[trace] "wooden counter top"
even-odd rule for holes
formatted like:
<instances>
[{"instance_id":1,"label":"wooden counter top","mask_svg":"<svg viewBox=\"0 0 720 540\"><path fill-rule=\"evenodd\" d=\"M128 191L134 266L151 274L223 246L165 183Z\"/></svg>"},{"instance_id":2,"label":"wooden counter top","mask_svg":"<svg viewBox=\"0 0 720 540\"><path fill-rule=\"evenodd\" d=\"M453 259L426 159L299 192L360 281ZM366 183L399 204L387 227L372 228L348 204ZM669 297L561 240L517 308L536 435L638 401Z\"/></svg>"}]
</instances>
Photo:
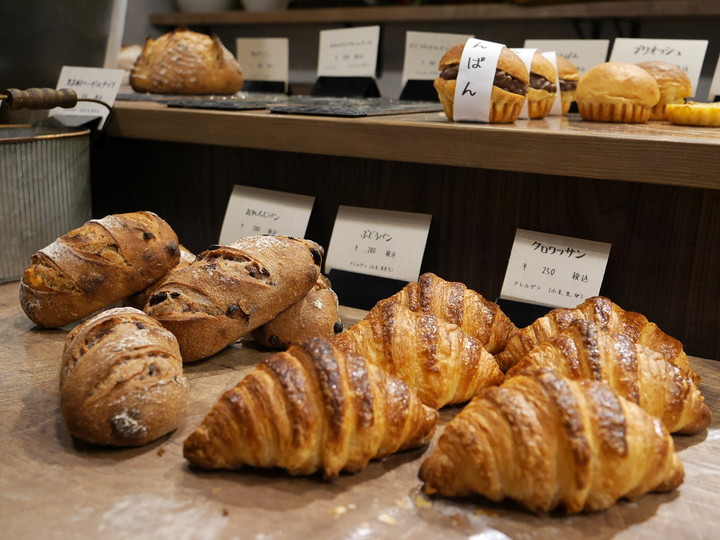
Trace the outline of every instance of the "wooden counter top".
<instances>
[{"instance_id":1,"label":"wooden counter top","mask_svg":"<svg viewBox=\"0 0 720 540\"><path fill-rule=\"evenodd\" d=\"M719 189L720 129L674 126L665 121L637 125L585 122L575 114L564 117L550 117L543 120L520 120L510 125L454 124L447 121L443 113L422 113L380 117L344 118L272 114L265 111L235 112L169 108L159 103L117 101L114 106L114 116L108 127L109 135L118 137L248 148L487 169Z\"/></svg>"},{"instance_id":2,"label":"wooden counter top","mask_svg":"<svg viewBox=\"0 0 720 540\"><path fill-rule=\"evenodd\" d=\"M58 412L58 370L67 329L41 330L34 327L18 306L16 282L0 285L0 439L4 452L0 465L0 536L7 539L44 538L252 539L321 538L503 539L509 538L618 539L682 538L686 540L716 537L720 522L720 390L720 370L716 362L691 357L693 368L704 378L700 387L715 417L709 429L699 435L674 438L686 471L685 482L673 493L647 495L635 503L622 502L606 512L569 517L532 515L511 506L471 501L430 500L420 495L417 471L427 448L396 455L382 462L373 462L357 475L344 475L329 484L318 478L294 478L282 473L245 469L235 472L198 473L189 469L181 454L182 441L198 424L223 390L233 386L263 355L249 343L226 350L208 360L185 368L191 385L190 413L183 427L152 445L136 449L103 449L76 442L68 434ZM346 325L363 315L357 310L343 310ZM440 430L457 410L443 410Z\"/></svg>"}]
</instances>

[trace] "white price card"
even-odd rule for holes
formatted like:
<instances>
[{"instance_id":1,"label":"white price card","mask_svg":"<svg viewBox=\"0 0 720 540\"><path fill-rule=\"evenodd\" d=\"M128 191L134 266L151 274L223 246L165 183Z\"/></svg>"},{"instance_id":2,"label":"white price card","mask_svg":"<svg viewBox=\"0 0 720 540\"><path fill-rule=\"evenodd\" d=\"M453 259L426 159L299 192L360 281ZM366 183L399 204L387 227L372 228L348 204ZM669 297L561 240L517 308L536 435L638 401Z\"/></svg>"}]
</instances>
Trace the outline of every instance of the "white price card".
<instances>
[{"instance_id":1,"label":"white price card","mask_svg":"<svg viewBox=\"0 0 720 540\"><path fill-rule=\"evenodd\" d=\"M289 38L236 38L236 55L245 79L253 81L260 81L283 82L287 87L289 76Z\"/></svg>"},{"instance_id":2,"label":"white price card","mask_svg":"<svg viewBox=\"0 0 720 540\"><path fill-rule=\"evenodd\" d=\"M491 103L491 94L498 62L504 44L469 38L464 47L458 72L454 97L453 117L455 121L482 122L489 123Z\"/></svg>"},{"instance_id":3,"label":"white price card","mask_svg":"<svg viewBox=\"0 0 720 540\"><path fill-rule=\"evenodd\" d=\"M339 206L326 258L325 272L335 269L411 282L418 279L432 215L343 206Z\"/></svg>"},{"instance_id":4,"label":"white price card","mask_svg":"<svg viewBox=\"0 0 720 540\"><path fill-rule=\"evenodd\" d=\"M529 39L524 42L524 48L534 48L544 51L554 51L571 61L578 69L581 75L593 67L605 62L607 58L609 46L609 40L602 39L574 40L563 40Z\"/></svg>"},{"instance_id":5,"label":"white price card","mask_svg":"<svg viewBox=\"0 0 720 540\"><path fill-rule=\"evenodd\" d=\"M710 85L708 97L708 101L713 101L716 96L720 96L720 57L719 57L712 80Z\"/></svg>"},{"instance_id":6,"label":"white price card","mask_svg":"<svg viewBox=\"0 0 720 540\"><path fill-rule=\"evenodd\" d=\"M661 61L677 65L687 73L692 85L693 93L697 90L708 42L707 40L648 39L644 38L616 38L613 45L609 61L618 62L638 63L648 61Z\"/></svg>"},{"instance_id":7,"label":"white price card","mask_svg":"<svg viewBox=\"0 0 720 540\"><path fill-rule=\"evenodd\" d=\"M317 76L354 77L374 77L376 71L380 33L380 26L369 26L346 29L322 30L320 35Z\"/></svg>"},{"instance_id":8,"label":"white price card","mask_svg":"<svg viewBox=\"0 0 720 540\"><path fill-rule=\"evenodd\" d=\"M550 111L549 116L557 116L562 115L562 106L561 91L559 81L559 77L557 63L557 55L556 51L541 51L542 56L546 58L550 61L554 68L558 83L556 86L556 98L553 103L552 107Z\"/></svg>"},{"instance_id":9,"label":"white price card","mask_svg":"<svg viewBox=\"0 0 720 540\"><path fill-rule=\"evenodd\" d=\"M314 197L240 185L235 185L231 194L224 219L218 244L225 245L230 244L244 237L267 234L291 236L303 238L305 234L314 202Z\"/></svg>"},{"instance_id":10,"label":"white price card","mask_svg":"<svg viewBox=\"0 0 720 540\"><path fill-rule=\"evenodd\" d=\"M59 78L56 89L68 88L74 91L79 98L88 98L102 101L112 107L126 71L122 69L113 69L70 66L63 66ZM77 126L96 118L101 118L99 129L103 127L105 121L109 114L108 108L98 103L80 101L73 109L55 108L50 111L49 116L54 116L63 124L69 126Z\"/></svg>"},{"instance_id":11,"label":"white price card","mask_svg":"<svg viewBox=\"0 0 720 540\"><path fill-rule=\"evenodd\" d=\"M408 80L433 80L438 77L440 59L449 49L458 44L464 43L473 36L462 34L407 31L402 76L402 86L404 87Z\"/></svg>"},{"instance_id":12,"label":"white price card","mask_svg":"<svg viewBox=\"0 0 720 540\"><path fill-rule=\"evenodd\" d=\"M569 308L574 307L588 298L599 294L611 246L610 244L519 229L517 229L501 292L501 298L545 306Z\"/></svg>"}]
</instances>

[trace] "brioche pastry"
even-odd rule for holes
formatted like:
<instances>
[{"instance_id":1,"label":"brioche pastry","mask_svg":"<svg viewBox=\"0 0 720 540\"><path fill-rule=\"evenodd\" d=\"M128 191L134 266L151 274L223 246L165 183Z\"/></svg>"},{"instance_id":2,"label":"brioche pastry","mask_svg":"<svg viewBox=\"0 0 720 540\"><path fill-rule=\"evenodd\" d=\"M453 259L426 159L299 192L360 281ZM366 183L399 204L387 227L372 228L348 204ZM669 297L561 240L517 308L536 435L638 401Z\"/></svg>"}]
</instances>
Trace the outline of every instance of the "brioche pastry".
<instances>
[{"instance_id":1,"label":"brioche pastry","mask_svg":"<svg viewBox=\"0 0 720 540\"><path fill-rule=\"evenodd\" d=\"M627 336L603 330L597 322L577 319L568 328L535 347L507 372L508 377L542 368L552 368L560 375L574 380L585 379L603 381L621 396L640 405L647 413L660 419L670 433L696 433L706 428L711 420L711 413L697 387L690 377L658 353L642 345L632 342Z\"/></svg>"},{"instance_id":2,"label":"brioche pastry","mask_svg":"<svg viewBox=\"0 0 720 540\"><path fill-rule=\"evenodd\" d=\"M139 310L127 307L106 310L75 327L68 335L65 343L60 374L60 411L69 431L75 437L95 444L119 446L141 446L153 441L175 429L184 419L189 397L189 386L183 374L180 352L174 336L157 322Z\"/></svg>"},{"instance_id":3,"label":"brioche pastry","mask_svg":"<svg viewBox=\"0 0 720 540\"><path fill-rule=\"evenodd\" d=\"M511 498L533 512L541 514L559 509L568 514L608 509L623 497L634 500L649 492L674 490L684 481L684 471L671 437L659 419L648 414L637 405L616 394L604 383L585 380L575 381L559 377L550 370L508 378L501 386L486 388L468 404L446 427L432 453L422 464L419 475L426 493L454 497L478 494L496 502Z\"/></svg>"},{"instance_id":4,"label":"brioche pastry","mask_svg":"<svg viewBox=\"0 0 720 540\"><path fill-rule=\"evenodd\" d=\"M527 68L518 55L506 47L503 47L499 57L493 86L491 92L491 105L489 123L511 123L517 119L525 102L529 84L529 76ZM453 47L444 54L439 63L440 74L434 81L434 85L448 120L453 121L454 98L460 63L465 43Z\"/></svg>"},{"instance_id":5,"label":"brioche pastry","mask_svg":"<svg viewBox=\"0 0 720 540\"><path fill-rule=\"evenodd\" d=\"M529 119L542 119L550 113L554 102L557 96L558 84L558 75L551 61L544 57L540 52L536 51L533 56L529 72L529 88L527 93L528 115Z\"/></svg>"},{"instance_id":6,"label":"brioche pastry","mask_svg":"<svg viewBox=\"0 0 720 540\"><path fill-rule=\"evenodd\" d=\"M242 88L244 80L241 69L236 59L224 46L216 35L210 36L185 29L178 28L155 39L148 37L130 75L130 84L135 91L163 94L234 94Z\"/></svg>"},{"instance_id":7,"label":"brioche pastry","mask_svg":"<svg viewBox=\"0 0 720 540\"><path fill-rule=\"evenodd\" d=\"M564 56L557 54L556 59L558 72L560 96L562 101L562 113L567 114L572 104L575 100L575 96L577 89L577 85L580 77L577 67L568 59Z\"/></svg>"},{"instance_id":8,"label":"brioche pastry","mask_svg":"<svg viewBox=\"0 0 720 540\"><path fill-rule=\"evenodd\" d=\"M356 472L364 468L370 460L383 458L395 452L425 445L433 435L439 416L437 411L423 405L405 383L369 363L359 355L342 352L322 338L313 338L282 352L273 353L259 364L233 388L222 395L199 426L184 442L184 456L192 465L206 469L234 469L244 466L286 469L291 475L309 475L320 471L327 480L337 477L341 471Z\"/></svg>"},{"instance_id":9,"label":"brioche pastry","mask_svg":"<svg viewBox=\"0 0 720 540\"><path fill-rule=\"evenodd\" d=\"M605 62L590 69L579 81L576 94L576 100L581 117L585 120L592 121L636 123L642 123L648 120L654 106L658 104L660 97L659 87L653 76L636 64L617 62Z\"/></svg>"},{"instance_id":10,"label":"brioche pastry","mask_svg":"<svg viewBox=\"0 0 720 540\"><path fill-rule=\"evenodd\" d=\"M654 77L659 87L660 97L659 101L653 108L650 117L651 120L666 120L665 109L668 104L680 104L684 103L686 99L692 96L692 87L691 82L685 71L677 65L665 62L656 61L640 62L638 65L647 71L650 75Z\"/></svg>"},{"instance_id":11,"label":"brioche pastry","mask_svg":"<svg viewBox=\"0 0 720 540\"><path fill-rule=\"evenodd\" d=\"M51 328L60 327L79 320L95 312L145 288L167 274L178 262L180 254L177 236L171 227L153 212L141 212L110 215L98 220L92 220L60 237L48 246L34 254L21 279L19 294L20 304L27 316L38 326Z\"/></svg>"},{"instance_id":12,"label":"brioche pastry","mask_svg":"<svg viewBox=\"0 0 720 540\"><path fill-rule=\"evenodd\" d=\"M702 103L691 102L683 104L669 104L666 108L666 114L667 118L672 124L705 127L720 127L720 103Z\"/></svg>"},{"instance_id":13,"label":"brioche pastry","mask_svg":"<svg viewBox=\"0 0 720 540\"><path fill-rule=\"evenodd\" d=\"M413 311L399 304L385 303L374 307L363 320L333 338L332 342L342 351L359 353L372 363L406 382L424 404L437 409L449 404L466 402L485 386L499 384L505 378L495 360L482 346L480 342L464 332L460 327L432 315Z\"/></svg>"}]
</instances>

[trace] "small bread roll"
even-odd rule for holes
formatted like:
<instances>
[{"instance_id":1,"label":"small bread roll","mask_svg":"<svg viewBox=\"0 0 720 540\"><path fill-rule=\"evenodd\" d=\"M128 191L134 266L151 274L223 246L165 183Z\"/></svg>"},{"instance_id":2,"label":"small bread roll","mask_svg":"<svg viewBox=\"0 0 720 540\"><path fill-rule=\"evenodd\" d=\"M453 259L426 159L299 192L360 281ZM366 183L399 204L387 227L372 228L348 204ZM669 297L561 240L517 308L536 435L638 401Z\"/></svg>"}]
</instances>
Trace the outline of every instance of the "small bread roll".
<instances>
[{"instance_id":1,"label":"small bread roll","mask_svg":"<svg viewBox=\"0 0 720 540\"><path fill-rule=\"evenodd\" d=\"M148 37L142 51L135 64L130 76L130 83L134 91L164 94L234 94L242 88L244 80L241 69L236 59L223 45L217 36L210 36L185 29L179 28L154 40Z\"/></svg>"},{"instance_id":2,"label":"small bread roll","mask_svg":"<svg viewBox=\"0 0 720 540\"><path fill-rule=\"evenodd\" d=\"M605 62L590 69L579 81L576 96L579 113L584 120L611 122L644 123L649 119L652 109L659 101L660 95L658 84L648 72L636 64L617 62Z\"/></svg>"},{"instance_id":3,"label":"small bread roll","mask_svg":"<svg viewBox=\"0 0 720 540\"><path fill-rule=\"evenodd\" d=\"M75 437L95 444L119 446L141 446L153 441L175 429L185 416L188 404L189 386L183 374L180 352L175 337L149 316L134 308L114 308L101 313L74 328L68 335L63 353L60 377L60 410L69 431Z\"/></svg>"},{"instance_id":4,"label":"small bread roll","mask_svg":"<svg viewBox=\"0 0 720 540\"><path fill-rule=\"evenodd\" d=\"M690 80L686 73L677 65L665 62L655 61L638 63L638 65L647 71L650 75L654 77L658 85L660 93L660 98L658 103L653 107L650 117L651 120L662 120L666 119L665 111L667 104L680 104L685 103L685 100L692 95L692 85Z\"/></svg>"},{"instance_id":5,"label":"small bread roll","mask_svg":"<svg viewBox=\"0 0 720 540\"><path fill-rule=\"evenodd\" d=\"M530 84L527 95L528 109L528 117L531 119L541 119L549 114L557 96L558 76L553 64L539 52L536 51L533 56L530 68L529 78Z\"/></svg>"},{"instance_id":6,"label":"small bread roll","mask_svg":"<svg viewBox=\"0 0 720 540\"><path fill-rule=\"evenodd\" d=\"M562 114L567 114L572 104L575 100L575 96L579 79L579 71L575 65L567 58L558 54L556 58L559 80L559 87L562 104Z\"/></svg>"},{"instance_id":7,"label":"small bread roll","mask_svg":"<svg viewBox=\"0 0 720 540\"><path fill-rule=\"evenodd\" d=\"M518 118L527 95L529 83L529 73L522 59L507 47L503 47L499 58L494 82L491 94L491 109L489 119L489 123L512 123ZM441 59L439 65L440 75L434 80L434 85L447 117L452 122L454 118L453 111L457 76L462 55L465 44L461 43L451 48Z\"/></svg>"}]
</instances>

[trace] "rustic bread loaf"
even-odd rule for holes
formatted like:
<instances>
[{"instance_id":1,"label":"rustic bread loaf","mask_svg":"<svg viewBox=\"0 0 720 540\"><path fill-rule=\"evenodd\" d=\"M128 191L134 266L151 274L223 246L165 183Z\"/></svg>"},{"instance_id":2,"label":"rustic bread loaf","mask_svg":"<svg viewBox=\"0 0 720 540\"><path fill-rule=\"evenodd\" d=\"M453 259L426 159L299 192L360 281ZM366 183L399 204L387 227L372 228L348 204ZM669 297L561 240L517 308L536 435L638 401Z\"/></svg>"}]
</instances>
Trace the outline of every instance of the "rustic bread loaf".
<instances>
[{"instance_id":1,"label":"rustic bread loaf","mask_svg":"<svg viewBox=\"0 0 720 540\"><path fill-rule=\"evenodd\" d=\"M101 313L74 328L68 335L63 354L60 378L60 410L70 433L77 438L97 444L120 446L138 446L146 444L174 430L185 416L190 388L183 374L180 352L174 336L142 311L132 308L114 308Z\"/></svg>"},{"instance_id":2,"label":"rustic bread loaf","mask_svg":"<svg viewBox=\"0 0 720 540\"><path fill-rule=\"evenodd\" d=\"M178 237L167 223L152 212L141 211L132 213L111 215L98 220L92 220L60 237L53 243L34 254L21 279L19 297L22 309L35 324L45 327L60 327L83 318L146 287L168 273L179 261Z\"/></svg>"},{"instance_id":3,"label":"rustic bread loaf","mask_svg":"<svg viewBox=\"0 0 720 540\"><path fill-rule=\"evenodd\" d=\"M128 297L123 301L123 305L142 310L146 304L153 291L165 281L169 276L173 272L189 265L196 259L196 255L180 244L179 247L180 253L180 257L177 265L159 279L140 291L133 294Z\"/></svg>"}]
</instances>

